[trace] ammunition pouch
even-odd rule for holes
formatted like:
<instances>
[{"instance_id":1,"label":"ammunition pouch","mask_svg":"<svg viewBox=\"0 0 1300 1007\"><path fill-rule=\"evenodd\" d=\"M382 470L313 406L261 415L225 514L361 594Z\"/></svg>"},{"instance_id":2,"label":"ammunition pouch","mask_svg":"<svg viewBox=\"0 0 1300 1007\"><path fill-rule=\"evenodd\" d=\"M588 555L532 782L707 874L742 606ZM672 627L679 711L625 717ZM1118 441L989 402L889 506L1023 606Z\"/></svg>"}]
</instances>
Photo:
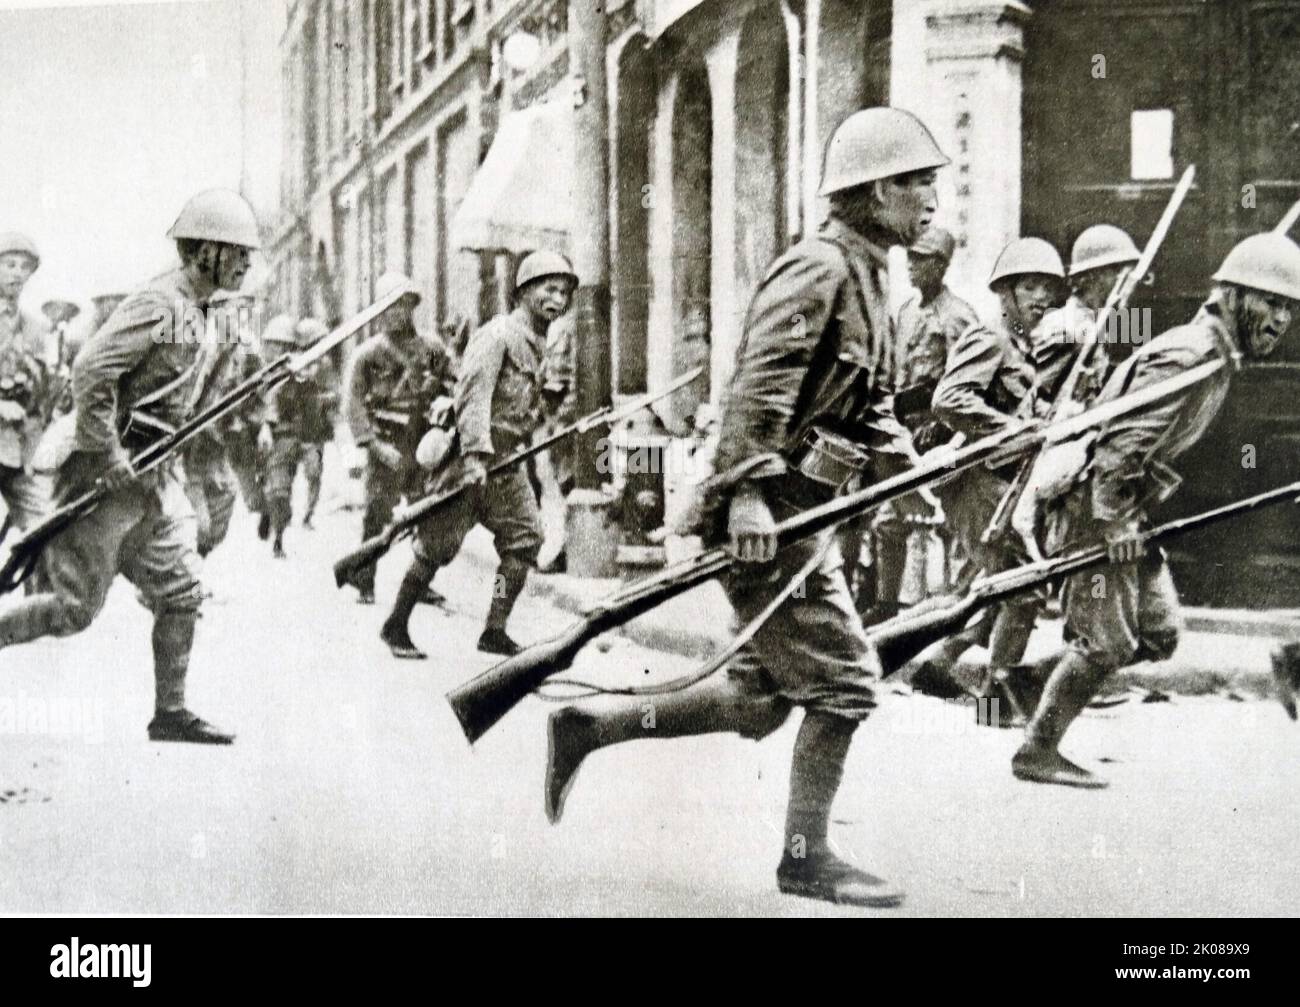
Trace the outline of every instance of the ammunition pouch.
<instances>
[{"instance_id":1,"label":"ammunition pouch","mask_svg":"<svg viewBox=\"0 0 1300 1007\"><path fill-rule=\"evenodd\" d=\"M846 437L822 427L814 426L806 434L798 449L790 460L792 469L808 480L827 489L830 496L837 493L865 470L870 460L870 454L866 448Z\"/></svg>"}]
</instances>

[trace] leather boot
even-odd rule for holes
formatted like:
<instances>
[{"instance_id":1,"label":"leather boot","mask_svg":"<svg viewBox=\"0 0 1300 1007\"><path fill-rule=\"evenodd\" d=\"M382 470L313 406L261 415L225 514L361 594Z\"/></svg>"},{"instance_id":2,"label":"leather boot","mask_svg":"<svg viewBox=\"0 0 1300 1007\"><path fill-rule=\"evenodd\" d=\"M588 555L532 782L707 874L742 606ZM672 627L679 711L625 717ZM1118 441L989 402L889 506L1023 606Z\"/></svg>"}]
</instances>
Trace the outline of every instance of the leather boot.
<instances>
[{"instance_id":1,"label":"leather boot","mask_svg":"<svg viewBox=\"0 0 1300 1007\"><path fill-rule=\"evenodd\" d=\"M782 892L834 902L875 907L892 907L902 902L902 892L882 880L842 861L831 852L826 839L831 806L839 788L850 743L859 722L816 711L806 713L795 744L792 760L783 857L777 872L778 887Z\"/></svg>"},{"instance_id":2,"label":"leather boot","mask_svg":"<svg viewBox=\"0 0 1300 1007\"><path fill-rule=\"evenodd\" d=\"M409 620L416 606L422 599L438 567L416 556L404 576L397 593L393 608L384 623L380 634L381 638L389 647L394 656L403 659L424 659L428 656L411 641L409 634Z\"/></svg>"},{"instance_id":3,"label":"leather boot","mask_svg":"<svg viewBox=\"0 0 1300 1007\"><path fill-rule=\"evenodd\" d=\"M506 624L518 598L524 589L530 567L529 563L515 556L507 554L500 562L494 582L493 596L485 622L484 637L488 636L490 631L499 631L504 637Z\"/></svg>"},{"instance_id":4,"label":"leather boot","mask_svg":"<svg viewBox=\"0 0 1300 1007\"><path fill-rule=\"evenodd\" d=\"M1110 671L1097 667L1077 652L1067 651L1048 680L1037 708L1027 727L1025 741L1012 758L1013 775L1022 780L1093 789L1105 788L1108 782L1063 757L1056 749L1069 726L1100 688Z\"/></svg>"},{"instance_id":5,"label":"leather boot","mask_svg":"<svg viewBox=\"0 0 1300 1007\"><path fill-rule=\"evenodd\" d=\"M563 707L551 714L548 723L548 753L543 804L550 823L558 822L576 774L586 756L599 748L639 739L669 738L732 731L755 740L776 731L789 715L790 702L776 696L759 696L745 691L721 673L679 692L643 697L611 697L607 700Z\"/></svg>"}]
</instances>

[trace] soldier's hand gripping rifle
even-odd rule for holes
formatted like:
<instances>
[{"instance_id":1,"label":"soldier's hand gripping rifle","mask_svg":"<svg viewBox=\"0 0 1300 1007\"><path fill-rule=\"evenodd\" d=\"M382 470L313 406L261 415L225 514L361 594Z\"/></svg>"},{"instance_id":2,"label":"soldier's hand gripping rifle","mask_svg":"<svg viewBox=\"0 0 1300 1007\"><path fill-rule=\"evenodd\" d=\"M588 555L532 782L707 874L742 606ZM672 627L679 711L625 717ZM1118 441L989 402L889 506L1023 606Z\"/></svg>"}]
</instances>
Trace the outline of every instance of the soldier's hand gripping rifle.
<instances>
[{"instance_id":1,"label":"soldier's hand gripping rifle","mask_svg":"<svg viewBox=\"0 0 1300 1007\"><path fill-rule=\"evenodd\" d=\"M597 605L558 637L530 646L446 694L471 744L478 739L512 708L550 676L569 667L584 646L598 636L727 571L736 561L728 550L719 546L636 582ZM1216 360L1079 414L1047 425L1032 421L1007 428L956 449L936 452L919 465L899 475L802 512L776 525L779 549L868 513L886 502L946 480L975 465L1003 463L1028 451L1076 437L1085 431L1178 394L1215 373L1225 364Z\"/></svg>"},{"instance_id":2,"label":"soldier's hand gripping rifle","mask_svg":"<svg viewBox=\"0 0 1300 1007\"><path fill-rule=\"evenodd\" d=\"M934 597L870 629L867 636L877 649L885 675L893 674L922 652L926 647L961 630L980 610L1059 578L1109 563L1107 547L1103 544L1057 558L1037 561L1006 571L976 578L965 594ZM1138 537L1144 544L1150 545L1290 499L1300 504L1300 482L1293 483L1189 517L1169 522L1146 531Z\"/></svg>"},{"instance_id":3,"label":"soldier's hand gripping rifle","mask_svg":"<svg viewBox=\"0 0 1300 1007\"><path fill-rule=\"evenodd\" d=\"M340 588L350 583L359 572L377 562L399 538L414 531L418 525L466 491L470 484L462 484L442 493L430 495L394 512L394 516L382 530L336 562L333 567L336 584ZM589 431L597 427L613 425L693 382L703 373L704 367L698 367L679 376L663 388L639 397L616 407L606 406L520 450L486 469L488 477L504 472L572 435Z\"/></svg>"},{"instance_id":4,"label":"soldier's hand gripping rifle","mask_svg":"<svg viewBox=\"0 0 1300 1007\"><path fill-rule=\"evenodd\" d=\"M1103 340L1103 336L1117 312L1124 311L1137 285L1150 270L1157 253L1194 181L1196 166L1189 166L1181 177L1136 264L1120 274L1091 327L1049 409L1048 420L1057 419L1074 400L1079 385L1092 366ZM1001 498L981 538L985 544L998 540L1007 532L1019 501L1032 481L1036 467L1044 456L1041 452L1024 460ZM1036 543L1029 539L1026 543L1031 555L1037 555ZM1073 338L1073 333L1067 333L1066 338Z\"/></svg>"},{"instance_id":5,"label":"soldier's hand gripping rifle","mask_svg":"<svg viewBox=\"0 0 1300 1007\"><path fill-rule=\"evenodd\" d=\"M199 411L176 429L159 438L130 459L133 474L140 476L156 468L185 444L223 417L253 397L267 394L318 360L400 300L401 292L396 291L371 305L348 321L300 352L284 354L244 380L219 399ZM45 546L64 530L94 509L108 492L101 481L97 481L88 491L62 505L14 541L0 568L0 595L12 591L30 576Z\"/></svg>"}]
</instances>

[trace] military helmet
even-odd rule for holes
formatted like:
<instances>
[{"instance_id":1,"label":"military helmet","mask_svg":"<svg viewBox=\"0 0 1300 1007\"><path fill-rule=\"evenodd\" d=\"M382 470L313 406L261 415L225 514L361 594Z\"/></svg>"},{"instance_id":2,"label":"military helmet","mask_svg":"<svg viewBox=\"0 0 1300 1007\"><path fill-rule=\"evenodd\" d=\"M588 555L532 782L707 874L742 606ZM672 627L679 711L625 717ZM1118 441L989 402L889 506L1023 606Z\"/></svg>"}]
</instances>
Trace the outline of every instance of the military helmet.
<instances>
[{"instance_id":1,"label":"military helmet","mask_svg":"<svg viewBox=\"0 0 1300 1007\"><path fill-rule=\"evenodd\" d=\"M826 148L820 195L825 196L876 180L916 171L941 167L950 163L924 124L910 112L890 107L875 107L854 112L836 128Z\"/></svg>"},{"instance_id":2,"label":"military helmet","mask_svg":"<svg viewBox=\"0 0 1300 1007\"><path fill-rule=\"evenodd\" d=\"M1014 239L1007 244L997 258L988 284L991 288L1001 280L1023 275L1038 274L1047 275L1059 279L1065 279L1065 270L1059 255L1054 247L1044 239L1033 237Z\"/></svg>"},{"instance_id":3,"label":"military helmet","mask_svg":"<svg viewBox=\"0 0 1300 1007\"><path fill-rule=\"evenodd\" d=\"M300 346L308 346L328 334L329 330L326 325L316 318L310 317L300 320L295 328L296 339Z\"/></svg>"},{"instance_id":4,"label":"military helmet","mask_svg":"<svg viewBox=\"0 0 1300 1007\"><path fill-rule=\"evenodd\" d=\"M400 292L405 297L413 297L417 305L422 299L422 295L412 279L404 274L396 271L389 271L380 275L376 282L375 301L381 300L396 292Z\"/></svg>"},{"instance_id":5,"label":"military helmet","mask_svg":"<svg viewBox=\"0 0 1300 1007\"><path fill-rule=\"evenodd\" d=\"M173 240L187 239L207 240L256 249L261 247L256 217L249 203L238 193L228 189L211 189L199 193L189 199L166 235Z\"/></svg>"},{"instance_id":6,"label":"military helmet","mask_svg":"<svg viewBox=\"0 0 1300 1007\"><path fill-rule=\"evenodd\" d=\"M41 309L44 315L54 324L70 321L76 318L81 312L80 306L74 302L60 299L52 299L43 303Z\"/></svg>"},{"instance_id":7,"label":"military helmet","mask_svg":"<svg viewBox=\"0 0 1300 1007\"><path fill-rule=\"evenodd\" d=\"M514 290L517 292L527 284L551 276L563 276L569 279L575 288L580 282L570 263L563 255L547 250L539 250L528 255L521 262L517 270Z\"/></svg>"},{"instance_id":8,"label":"military helmet","mask_svg":"<svg viewBox=\"0 0 1300 1007\"><path fill-rule=\"evenodd\" d=\"M11 253L20 253L28 255L33 261L33 270L39 268L40 262L40 256L34 241L27 236L17 232L7 232L0 234L0 255Z\"/></svg>"},{"instance_id":9,"label":"military helmet","mask_svg":"<svg viewBox=\"0 0 1300 1007\"><path fill-rule=\"evenodd\" d=\"M281 343L296 344L295 325L293 318L286 314L280 314L273 317L267 324L262 333L262 340L266 343Z\"/></svg>"},{"instance_id":10,"label":"military helmet","mask_svg":"<svg viewBox=\"0 0 1300 1007\"><path fill-rule=\"evenodd\" d=\"M1140 259L1140 252L1130 236L1121 228L1108 224L1097 224L1089 227L1079 234L1072 247L1069 275L1073 277L1090 270L1112 265L1134 263Z\"/></svg>"},{"instance_id":11,"label":"military helmet","mask_svg":"<svg viewBox=\"0 0 1300 1007\"><path fill-rule=\"evenodd\" d=\"M1287 237L1273 232L1265 232L1248 237L1235 246L1228 254L1213 278L1216 282L1224 282L1281 295L1300 302L1300 246Z\"/></svg>"},{"instance_id":12,"label":"military helmet","mask_svg":"<svg viewBox=\"0 0 1300 1007\"><path fill-rule=\"evenodd\" d=\"M935 256L943 258L946 262L950 262L954 254L956 242L954 236L946 229L935 226L928 226L910 247L909 252L916 255Z\"/></svg>"}]
</instances>

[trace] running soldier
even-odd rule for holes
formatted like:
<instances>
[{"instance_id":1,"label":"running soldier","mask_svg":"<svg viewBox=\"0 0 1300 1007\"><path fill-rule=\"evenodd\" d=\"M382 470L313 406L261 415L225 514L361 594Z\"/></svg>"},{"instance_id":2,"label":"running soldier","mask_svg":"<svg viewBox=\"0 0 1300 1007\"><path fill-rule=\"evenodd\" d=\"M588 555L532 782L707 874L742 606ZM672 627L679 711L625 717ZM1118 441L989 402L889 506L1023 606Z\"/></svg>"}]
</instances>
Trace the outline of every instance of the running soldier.
<instances>
[{"instance_id":1,"label":"running soldier","mask_svg":"<svg viewBox=\"0 0 1300 1007\"><path fill-rule=\"evenodd\" d=\"M1050 244L1036 237L1011 240L999 256L988 283L1002 305L1001 323L995 327L974 326L961 335L952 349L932 401L934 412L947 427L973 440L1032 417L1045 414L1050 403L1038 394L1030 335L1048 310L1057 303L1065 273L1059 255ZM1015 470L1015 462L994 471L980 465L963 473L940 492L963 565L957 579L963 588L980 572L995 573L1029 561L1028 553L1017 536L1008 534L986 542L986 531ZM977 642L990 646L990 665L977 696L1015 698L1004 688L1011 668L1022 659L1044 597L1033 593L986 613L971 627L931 649L918 660L925 668L922 677L948 678L961 655Z\"/></svg>"},{"instance_id":2,"label":"running soldier","mask_svg":"<svg viewBox=\"0 0 1300 1007\"><path fill-rule=\"evenodd\" d=\"M1120 228L1105 223L1085 228L1072 247L1069 275L1071 294L1064 305L1047 313L1032 334L1032 352L1040 388L1047 398L1054 401L1085 342L1120 275L1139 261L1140 253L1130 236ZM1076 390L1076 399L1084 404L1096 396L1111 367L1131 352L1131 342L1108 338L1086 376ZM1131 335L1126 325L1122 335Z\"/></svg>"},{"instance_id":3,"label":"running soldier","mask_svg":"<svg viewBox=\"0 0 1300 1007\"><path fill-rule=\"evenodd\" d=\"M714 476L706 486L706 511L714 514L705 535L727 540L741 566L724 583L739 621L749 623L775 601L780 604L724 674L654 699L649 722L643 698L567 706L550 716L545 808L556 822L582 759L596 749L627 741L731 731L755 740L781 727L796 704L806 709L792 758L783 854L777 872L778 888L784 893L868 906L895 906L903 899L897 888L835 857L828 842L828 821L853 734L874 708L879 665L850 597L838 548L831 533L777 552L776 522L829 499L856 478L874 481L910 467L916 457L906 430L893 416L893 335L887 296L887 248L915 242L936 211L935 170L949 162L922 123L902 109L874 108L856 112L837 128L828 146L821 194L830 197L830 215L817 234L798 243L772 265L749 307L724 410ZM810 575L784 602L778 594L807 570ZM903 506L925 507L914 494Z\"/></svg>"},{"instance_id":4,"label":"running soldier","mask_svg":"<svg viewBox=\"0 0 1300 1007\"><path fill-rule=\"evenodd\" d=\"M309 529L320 496L324 446L332 437L338 397L332 367L327 358L323 358L277 389L271 404L268 421L273 432L274 445L269 460L265 492L274 535L273 557L284 558L283 535L291 520L293 487L299 466L303 469L307 484L307 503L302 524ZM329 333L317 319L307 318L289 330L288 335L301 350Z\"/></svg>"},{"instance_id":5,"label":"running soldier","mask_svg":"<svg viewBox=\"0 0 1300 1007\"><path fill-rule=\"evenodd\" d=\"M450 359L439 341L417 334L412 314L422 297L410 278L391 271L378 278L375 295L377 301L399 290L406 293L374 323L379 331L354 352L347 369L345 413L354 442L368 453L365 480L366 502L361 539L377 535L391 518L394 508L405 498L419 497L424 487L423 475L415 459L415 449L428 427L428 414L433 400L448 390L453 380ZM375 569L373 564L355 578L361 604L374 604ZM419 600L437 604L443 599L431 591L423 592Z\"/></svg>"},{"instance_id":6,"label":"running soldier","mask_svg":"<svg viewBox=\"0 0 1300 1007\"><path fill-rule=\"evenodd\" d=\"M1068 578L1063 589L1067 650L1051 674L1011 768L1021 780L1089 788L1106 787L1106 781L1062 756L1057 749L1069 726L1115 671L1140 660L1169 660L1177 646L1180 630L1177 594L1162 552L1145 550L1139 535L1148 524L1147 509L1172 495L1181 481L1169 464L1199 440L1218 413L1228 393L1232 373L1244 360L1255 361L1270 356L1300 309L1300 245L1271 232L1246 238L1229 253L1214 276L1210 295L1191 322L1167 331L1139 348L1112 373L1095 401L1108 402L1217 359L1228 365L1212 377L1140 413L1113 421L1098 434L1079 480L1059 498L1044 505L1044 550L1052 556L1105 542L1112 565L1101 575L1086 573Z\"/></svg>"},{"instance_id":7,"label":"running soldier","mask_svg":"<svg viewBox=\"0 0 1300 1007\"><path fill-rule=\"evenodd\" d=\"M208 304L218 290L237 290L248 270L252 250L259 247L257 223L249 205L232 190L208 190L188 201L167 235L176 242L181 267L157 277L126 299L88 342L74 362L75 433L60 455L56 488L61 499L75 497L99 481L109 492L96 508L50 542L42 554L38 573L46 592L33 594L0 612L0 647L51 636L65 636L85 630L98 614L118 573L130 580L153 611L155 715L148 728L150 740L229 744L234 739L185 708L185 685L202 591L197 572L201 564L184 527L193 518L181 481L179 458L137 478L131 467L131 452L156 438L158 430L174 429L214 400L233 357L229 343L206 337Z\"/></svg>"},{"instance_id":8,"label":"running soldier","mask_svg":"<svg viewBox=\"0 0 1300 1007\"><path fill-rule=\"evenodd\" d=\"M9 511L4 522L24 530L42 517L50 501L47 483L31 470L32 457L54 404L48 398L59 393L52 385L49 367L49 327L41 317L22 308L19 302L24 287L41 263L35 244L23 234L0 234L0 493Z\"/></svg>"},{"instance_id":9,"label":"running soldier","mask_svg":"<svg viewBox=\"0 0 1300 1007\"><path fill-rule=\"evenodd\" d=\"M198 555L204 558L226 539L232 518L236 499L235 478L227 457L228 446L222 428L215 424L191 440L182 451L186 493L194 510L197 525L196 544ZM220 291L211 298L209 315L214 329L208 336L224 344L233 362L239 360L242 331L254 300L252 294ZM223 395L240 380L240 369L234 365L224 369L224 384L214 392Z\"/></svg>"},{"instance_id":10,"label":"running soldier","mask_svg":"<svg viewBox=\"0 0 1300 1007\"><path fill-rule=\"evenodd\" d=\"M492 600L478 644L479 651L510 656L522 649L506 633L507 622L543 542L538 500L524 467L516 466L488 478L487 468L531 443L540 421L545 342L548 326L568 310L578 279L565 257L541 250L524 258L516 274L513 310L490 320L470 339L455 388L456 446L434 476L432 491L439 494L462 484L469 488L435 518L420 524L412 563L403 580L393 608L381 631L381 637L396 657L418 659L427 656L409 638L409 619L416 603L431 584L437 569L454 560L467 534L480 523L492 533L500 564L495 576Z\"/></svg>"},{"instance_id":11,"label":"running soldier","mask_svg":"<svg viewBox=\"0 0 1300 1007\"><path fill-rule=\"evenodd\" d=\"M266 461L271 442L271 434L266 422L266 404L260 396L255 396L233 409L219 425L226 451L227 460L247 510L258 517L258 536L264 540L269 537L270 519L266 511L264 488ZM267 350L264 336L260 338L252 325L241 327L235 352L234 381L245 382L265 366Z\"/></svg>"},{"instance_id":12,"label":"running soldier","mask_svg":"<svg viewBox=\"0 0 1300 1007\"><path fill-rule=\"evenodd\" d=\"M930 226L908 250L909 277L919 293L905 303L899 311L896 362L896 413L911 432L919 453L938 446L952 435L929 408L933 393L944 372L948 354L962 334L980 322L974 309L943 282L955 249L954 235L942 228ZM892 504L885 504L870 521L875 563L874 598L859 597L857 603L867 627L891 618L900 611L905 570L908 566L909 536L911 529ZM925 566L922 555L912 566Z\"/></svg>"}]
</instances>

